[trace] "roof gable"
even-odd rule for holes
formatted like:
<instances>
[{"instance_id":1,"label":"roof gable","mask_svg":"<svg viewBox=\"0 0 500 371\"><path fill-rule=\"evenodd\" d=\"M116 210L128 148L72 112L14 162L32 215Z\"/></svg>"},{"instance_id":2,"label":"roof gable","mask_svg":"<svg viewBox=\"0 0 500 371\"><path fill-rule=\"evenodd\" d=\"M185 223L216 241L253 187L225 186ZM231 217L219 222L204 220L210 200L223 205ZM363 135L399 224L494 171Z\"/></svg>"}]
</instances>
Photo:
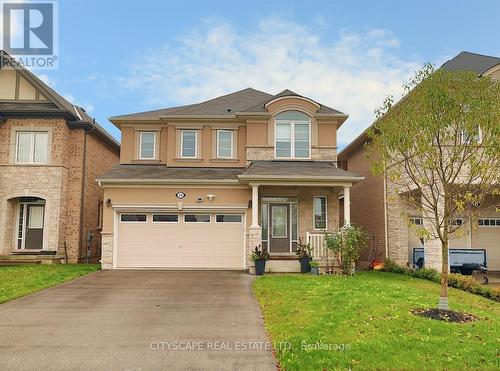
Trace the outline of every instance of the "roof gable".
<instances>
[{"instance_id":1,"label":"roof gable","mask_svg":"<svg viewBox=\"0 0 500 371\"><path fill-rule=\"evenodd\" d=\"M69 102L41 80L37 76L20 64L13 58L4 51L0 49L0 74L7 74L11 73L16 74L15 89L17 92L12 99L0 100L0 115L12 115L35 116L41 114L67 118L68 125L76 127L83 127L87 126L96 131L109 143L119 150L119 143L101 126L81 108Z\"/></svg>"}]
</instances>

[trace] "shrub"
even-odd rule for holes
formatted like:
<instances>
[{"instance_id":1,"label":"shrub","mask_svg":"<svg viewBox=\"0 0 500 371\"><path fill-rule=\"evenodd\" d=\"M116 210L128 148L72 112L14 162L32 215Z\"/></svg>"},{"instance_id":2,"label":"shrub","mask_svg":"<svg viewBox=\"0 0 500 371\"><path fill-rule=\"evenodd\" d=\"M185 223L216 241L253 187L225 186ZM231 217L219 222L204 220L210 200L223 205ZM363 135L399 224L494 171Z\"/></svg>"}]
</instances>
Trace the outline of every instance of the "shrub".
<instances>
[{"instance_id":1,"label":"shrub","mask_svg":"<svg viewBox=\"0 0 500 371\"><path fill-rule=\"evenodd\" d=\"M342 274L353 274L354 270L354 265L357 261L359 259L360 251L366 246L367 234L363 229L353 224L351 225L347 225L343 227L337 232L327 235L325 239L325 246L332 252L334 256L338 257Z\"/></svg>"},{"instance_id":2,"label":"shrub","mask_svg":"<svg viewBox=\"0 0 500 371\"><path fill-rule=\"evenodd\" d=\"M412 276L419 278L425 279L439 283L440 281L440 275L436 270L427 268L423 268L416 270L412 270L410 271Z\"/></svg>"},{"instance_id":3,"label":"shrub","mask_svg":"<svg viewBox=\"0 0 500 371\"><path fill-rule=\"evenodd\" d=\"M470 276L464 276L460 274L450 273L448 279L448 286L472 293L495 301L500 302L500 288L495 288L483 285ZM384 264L384 271L389 272L408 275L414 277L424 279L438 283L440 282L441 275L435 269L423 268L416 270L399 266L397 263L390 259L385 259Z\"/></svg>"}]
</instances>

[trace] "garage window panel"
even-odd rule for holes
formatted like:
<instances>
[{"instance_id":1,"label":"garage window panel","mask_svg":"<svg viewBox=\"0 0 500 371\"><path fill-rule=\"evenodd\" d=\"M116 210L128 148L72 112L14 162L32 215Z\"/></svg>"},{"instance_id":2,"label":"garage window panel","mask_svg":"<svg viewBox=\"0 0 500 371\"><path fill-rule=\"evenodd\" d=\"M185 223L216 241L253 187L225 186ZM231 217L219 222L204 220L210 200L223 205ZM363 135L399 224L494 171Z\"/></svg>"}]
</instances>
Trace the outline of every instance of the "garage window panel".
<instances>
[{"instance_id":1,"label":"garage window panel","mask_svg":"<svg viewBox=\"0 0 500 371\"><path fill-rule=\"evenodd\" d=\"M127 222L131 223L135 222L138 223L143 223L147 222L147 214L135 214L129 213L131 214L121 214L121 219L120 217L121 222Z\"/></svg>"},{"instance_id":2,"label":"garage window panel","mask_svg":"<svg viewBox=\"0 0 500 371\"><path fill-rule=\"evenodd\" d=\"M153 214L152 219L153 222L156 223L177 223L178 221L178 215L176 214Z\"/></svg>"},{"instance_id":3,"label":"garage window panel","mask_svg":"<svg viewBox=\"0 0 500 371\"><path fill-rule=\"evenodd\" d=\"M189 223L210 223L210 214L185 214L184 217L184 222Z\"/></svg>"},{"instance_id":4,"label":"garage window panel","mask_svg":"<svg viewBox=\"0 0 500 371\"><path fill-rule=\"evenodd\" d=\"M500 218L482 218L478 219L478 225L482 227L500 227Z\"/></svg>"},{"instance_id":5,"label":"garage window panel","mask_svg":"<svg viewBox=\"0 0 500 371\"><path fill-rule=\"evenodd\" d=\"M242 217L241 215L231 214L217 214L216 217L216 223L241 223L242 219Z\"/></svg>"}]
</instances>

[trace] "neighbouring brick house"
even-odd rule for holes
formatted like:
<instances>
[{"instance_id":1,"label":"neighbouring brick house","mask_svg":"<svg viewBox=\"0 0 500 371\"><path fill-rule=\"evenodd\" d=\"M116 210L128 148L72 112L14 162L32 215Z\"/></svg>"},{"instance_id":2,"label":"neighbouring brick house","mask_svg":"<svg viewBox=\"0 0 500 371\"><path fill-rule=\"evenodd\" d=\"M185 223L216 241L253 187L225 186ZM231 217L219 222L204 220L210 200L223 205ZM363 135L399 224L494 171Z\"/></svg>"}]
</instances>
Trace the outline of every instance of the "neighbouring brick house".
<instances>
[{"instance_id":1,"label":"neighbouring brick house","mask_svg":"<svg viewBox=\"0 0 500 371\"><path fill-rule=\"evenodd\" d=\"M70 103L26 69L15 64L14 60L2 51L0 67L0 254L2 260L19 258L37 261L55 261L67 258L67 262L76 262L89 257L96 262L100 256L100 231L102 219L102 191L94 180L119 161L119 144L82 109ZM94 237L88 242L90 233Z\"/></svg>"},{"instance_id":2,"label":"neighbouring brick house","mask_svg":"<svg viewBox=\"0 0 500 371\"><path fill-rule=\"evenodd\" d=\"M420 225L424 223L424 219L418 211L411 209L409 205L405 205L397 195L397 188L384 177L375 176L371 173L365 145L369 141L366 131L357 138L339 153L338 158L341 167L346 170L364 176L365 180L354 185L351 200L351 218L352 222L364 227L371 236L369 247L361 256L362 264L367 265L371 259L389 257L402 265L413 264L413 249L424 247L426 266L440 269L441 259L441 246L439 240L430 240L423 242L418 238L411 227L408 219L411 218L415 224ZM500 201L498 196L490 195L477 211L479 215L479 220L473 220L463 215L463 231L450 241L450 248L485 249L487 257L488 266L490 270L500 270ZM465 52L464 51L440 67L449 70L463 70L472 71L481 76L489 76L494 79L500 80L500 58Z\"/></svg>"},{"instance_id":3,"label":"neighbouring brick house","mask_svg":"<svg viewBox=\"0 0 500 371\"><path fill-rule=\"evenodd\" d=\"M252 270L251 251L261 244L272 255L265 268L274 271L296 271L300 268L295 254L299 240L312 242L315 259L323 259L326 255L323 243L325 234L339 229L339 192L348 199L350 186L364 178L337 168L337 129L348 119L346 114L288 90L275 95L249 88L197 104L113 117L109 119L122 131L121 163L97 179L104 189L105 206L102 239L102 268L179 268ZM348 221L350 203L346 203L344 212Z\"/></svg>"}]
</instances>

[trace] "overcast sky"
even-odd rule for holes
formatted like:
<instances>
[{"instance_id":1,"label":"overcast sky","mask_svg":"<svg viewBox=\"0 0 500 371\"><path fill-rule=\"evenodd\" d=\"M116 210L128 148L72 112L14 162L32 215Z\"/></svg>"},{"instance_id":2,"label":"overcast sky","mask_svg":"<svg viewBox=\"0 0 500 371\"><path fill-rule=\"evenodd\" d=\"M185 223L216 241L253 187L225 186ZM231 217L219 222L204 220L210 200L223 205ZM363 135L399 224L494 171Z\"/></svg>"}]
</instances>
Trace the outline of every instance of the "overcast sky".
<instances>
[{"instance_id":1,"label":"overcast sky","mask_svg":"<svg viewBox=\"0 0 500 371\"><path fill-rule=\"evenodd\" d=\"M500 1L296 1L157 1L65 0L59 2L59 70L37 72L61 94L76 104L81 105L118 139L119 131L106 120L110 116L197 102L249 87L275 94L287 88L349 114L349 118L339 132L338 140L341 147L348 143L372 122L375 110L388 94L399 94L404 81L427 61L440 65L463 50L500 57L498 22L500 14Z\"/></svg>"}]
</instances>

